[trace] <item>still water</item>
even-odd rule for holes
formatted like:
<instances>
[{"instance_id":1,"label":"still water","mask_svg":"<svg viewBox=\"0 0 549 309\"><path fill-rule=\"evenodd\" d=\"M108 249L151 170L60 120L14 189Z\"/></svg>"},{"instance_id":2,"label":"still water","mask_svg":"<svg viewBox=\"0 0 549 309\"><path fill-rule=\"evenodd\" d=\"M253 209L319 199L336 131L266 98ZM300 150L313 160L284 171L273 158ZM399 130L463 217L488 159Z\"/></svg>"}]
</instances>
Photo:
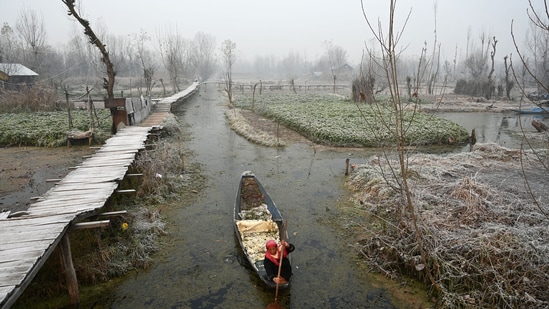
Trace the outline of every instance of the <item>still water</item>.
<instances>
[{"instance_id":1,"label":"still water","mask_svg":"<svg viewBox=\"0 0 549 309\"><path fill-rule=\"evenodd\" d=\"M388 291L373 286L366 273L357 269L356 254L348 247L353 241L345 237L331 222L338 214L338 202L345 193L343 188L346 157L351 157L351 163L362 163L370 153L366 150L321 150L302 144L291 145L283 149L268 148L250 143L229 129L224 116L226 99L211 85L205 85L192 98L179 106L175 113L192 137L188 147L197 155L189 160L200 162L208 179L207 186L190 206L166 211L171 221L166 254L160 255L151 269L133 274L116 289L111 308L264 308L274 300L274 291L266 289L258 278L245 265L234 234L232 223L232 210L240 174L249 169L256 174L278 206L284 218L288 220L290 241L296 245L296 251L292 253L294 274L291 288L280 293L278 301L285 308L408 308L406 304L396 304ZM520 146L520 140L517 136L521 124L530 131L532 116L520 117L514 114L472 113L447 113L438 115L458 122L470 131L475 127L478 143L497 142L509 148Z\"/></svg>"},{"instance_id":2,"label":"still water","mask_svg":"<svg viewBox=\"0 0 549 309\"><path fill-rule=\"evenodd\" d=\"M452 120L466 128L470 134L474 128L476 132L477 143L497 143L504 147L518 149L522 147L529 148L524 138L525 135L535 148L547 148L547 143L543 133L539 133L531 124L533 120L545 121L549 115L544 115L520 114L513 112L496 113L484 112L479 112L475 113L467 112L459 113L454 112L450 113L436 113L435 115ZM462 150L468 149L468 146Z\"/></svg>"},{"instance_id":3,"label":"still water","mask_svg":"<svg viewBox=\"0 0 549 309\"><path fill-rule=\"evenodd\" d=\"M258 278L245 266L234 235L232 214L235 196L240 174L247 170L253 171L270 194L288 223L289 240L297 247L292 254L293 277L291 289L280 292L278 302L285 308L401 308L394 303L387 291L372 286L363 271L357 271L355 255L349 247L352 240L345 238L330 222L337 214L337 203L344 193L343 187L346 157L351 156L356 163L366 156L365 152L316 151L308 145L292 145L283 149L269 148L252 144L229 129L225 122L226 98L216 91L215 86L205 85L191 99L180 105L175 113L193 137L188 146L197 154L191 160L199 162L208 178L207 186L190 206L168 211L171 223L168 254L158 257L151 269L134 274L117 288L111 308L264 308L274 300L274 291L266 289Z\"/></svg>"}]
</instances>

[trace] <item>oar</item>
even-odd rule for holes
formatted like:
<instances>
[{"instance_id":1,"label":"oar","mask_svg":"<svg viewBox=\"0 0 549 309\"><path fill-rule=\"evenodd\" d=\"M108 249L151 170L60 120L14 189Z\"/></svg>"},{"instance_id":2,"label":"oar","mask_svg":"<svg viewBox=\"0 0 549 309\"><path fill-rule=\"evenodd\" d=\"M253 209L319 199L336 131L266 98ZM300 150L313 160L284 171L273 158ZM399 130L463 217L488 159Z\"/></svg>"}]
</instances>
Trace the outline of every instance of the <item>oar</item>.
<instances>
[{"instance_id":1,"label":"oar","mask_svg":"<svg viewBox=\"0 0 549 309\"><path fill-rule=\"evenodd\" d=\"M280 253L280 258L278 271L277 278L275 293L275 298L273 303L268 304L266 308L269 309L277 309L281 308L277 301L278 297L279 284L278 282L281 274L282 262L284 256L284 252L285 248L283 247ZM287 219L284 224L282 236L282 241L285 241L286 237L286 230L288 222Z\"/></svg>"}]
</instances>

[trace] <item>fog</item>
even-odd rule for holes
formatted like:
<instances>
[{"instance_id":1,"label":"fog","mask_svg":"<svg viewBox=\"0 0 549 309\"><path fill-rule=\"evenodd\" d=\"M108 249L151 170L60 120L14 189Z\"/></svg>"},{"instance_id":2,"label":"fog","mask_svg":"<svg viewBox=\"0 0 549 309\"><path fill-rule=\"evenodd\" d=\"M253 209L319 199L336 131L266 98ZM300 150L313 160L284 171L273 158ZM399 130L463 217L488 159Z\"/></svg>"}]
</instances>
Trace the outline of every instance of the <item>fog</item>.
<instances>
[{"instance_id":1,"label":"fog","mask_svg":"<svg viewBox=\"0 0 549 309\"><path fill-rule=\"evenodd\" d=\"M373 36L366 23L362 12L360 0L282 0L274 1L252 0L167 0L145 1L103 0L82 0L77 2L83 16L91 22L92 28L100 27L112 35L128 35L137 33L143 30L153 36L167 28L176 28L184 37L191 38L200 31L214 36L219 44L228 38L235 43L240 59L251 60L258 56L282 57L290 52L299 53L309 61L316 61L325 51L326 41L347 50L350 63L358 64L366 44L374 47ZM458 58L466 52L468 39L470 44L480 44L480 35L484 34L489 38L495 36L498 41L498 55L516 54L511 37L511 23L514 19L514 32L518 42L522 45L527 38L528 24L528 0L402 0L397 2L395 27L400 33L409 13L409 19L399 43L408 55L419 55L425 43L431 51L435 40L441 46L442 58L452 60L457 52ZM49 44L62 48L75 33L82 33L81 26L68 16L66 6L59 0L0 0L0 23L8 23L13 29L17 19L25 8L33 10L43 17ZM389 1L363 0L365 12L377 31L379 21L386 30L389 10ZM532 0L536 6L542 8L542 1Z\"/></svg>"}]
</instances>

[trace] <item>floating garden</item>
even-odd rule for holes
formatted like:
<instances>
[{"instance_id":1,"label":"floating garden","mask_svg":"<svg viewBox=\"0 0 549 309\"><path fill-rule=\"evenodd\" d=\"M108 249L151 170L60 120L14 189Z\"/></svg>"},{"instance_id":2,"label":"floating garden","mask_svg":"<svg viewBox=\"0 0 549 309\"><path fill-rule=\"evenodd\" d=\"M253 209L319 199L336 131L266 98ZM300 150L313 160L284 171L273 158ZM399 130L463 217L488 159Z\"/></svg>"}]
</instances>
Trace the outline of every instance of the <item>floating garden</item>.
<instances>
[{"instance_id":1,"label":"floating garden","mask_svg":"<svg viewBox=\"0 0 549 309\"><path fill-rule=\"evenodd\" d=\"M389 100L381 101L373 104L355 103L341 96L330 94L271 94L267 95L247 96L238 97L234 103L235 107L252 109L296 131L317 143L334 146L347 147L376 147L394 145L400 135L395 133L397 120L403 120L401 128L405 133L405 144L409 146L452 144L460 144L467 143L469 139L469 134L466 129L452 121L412 109L413 105L401 107L398 119L395 110Z\"/></svg>"},{"instance_id":2,"label":"floating garden","mask_svg":"<svg viewBox=\"0 0 549 309\"><path fill-rule=\"evenodd\" d=\"M85 110L73 110L71 113L73 127L69 129L68 113L63 111L25 113L12 113L0 114L0 146L30 146L53 147L63 146L67 145L67 134L71 131L89 131L90 119L89 111ZM110 131L112 123L109 109L98 109L96 112L98 124L94 130L94 140L100 142L107 139L110 135Z\"/></svg>"}]
</instances>

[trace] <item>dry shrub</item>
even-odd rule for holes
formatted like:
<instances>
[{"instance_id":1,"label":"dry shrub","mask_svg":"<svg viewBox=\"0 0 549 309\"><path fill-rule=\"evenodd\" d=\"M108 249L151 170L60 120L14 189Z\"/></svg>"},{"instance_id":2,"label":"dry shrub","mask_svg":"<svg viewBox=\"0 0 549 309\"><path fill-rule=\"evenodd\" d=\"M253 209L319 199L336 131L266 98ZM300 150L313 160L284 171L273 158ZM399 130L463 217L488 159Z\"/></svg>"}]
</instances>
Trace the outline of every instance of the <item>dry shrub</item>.
<instances>
[{"instance_id":1,"label":"dry shrub","mask_svg":"<svg viewBox=\"0 0 549 309\"><path fill-rule=\"evenodd\" d=\"M27 112L50 111L58 110L63 107L57 103L58 97L54 86L44 87L32 86L34 87L29 87L21 91L6 91L0 93L0 113L14 113Z\"/></svg>"},{"instance_id":2,"label":"dry shrub","mask_svg":"<svg viewBox=\"0 0 549 309\"><path fill-rule=\"evenodd\" d=\"M422 265L415 235L409 215L404 210L401 195L381 195L377 193L395 185L387 183L392 179L383 173L390 170L383 160L372 159L370 164L355 165L348 184L355 192L356 207L368 214L367 224L362 224L370 236L362 239L357 248L371 268L395 279L401 274L411 275L427 283L425 269L430 269L440 289L437 306L443 308L549 308L549 291L546 287L549 277L549 220L541 211L547 213L549 209L540 209L522 187L524 170L529 172L530 181L547 182L547 172L533 165L535 154L507 149L494 144L476 145L472 152L447 155L443 156L420 154L409 157L409 168L418 172L420 177L409 178L419 228L423 236L423 246L427 256L427 265ZM543 200L549 197L542 184L533 192Z\"/></svg>"}]
</instances>

